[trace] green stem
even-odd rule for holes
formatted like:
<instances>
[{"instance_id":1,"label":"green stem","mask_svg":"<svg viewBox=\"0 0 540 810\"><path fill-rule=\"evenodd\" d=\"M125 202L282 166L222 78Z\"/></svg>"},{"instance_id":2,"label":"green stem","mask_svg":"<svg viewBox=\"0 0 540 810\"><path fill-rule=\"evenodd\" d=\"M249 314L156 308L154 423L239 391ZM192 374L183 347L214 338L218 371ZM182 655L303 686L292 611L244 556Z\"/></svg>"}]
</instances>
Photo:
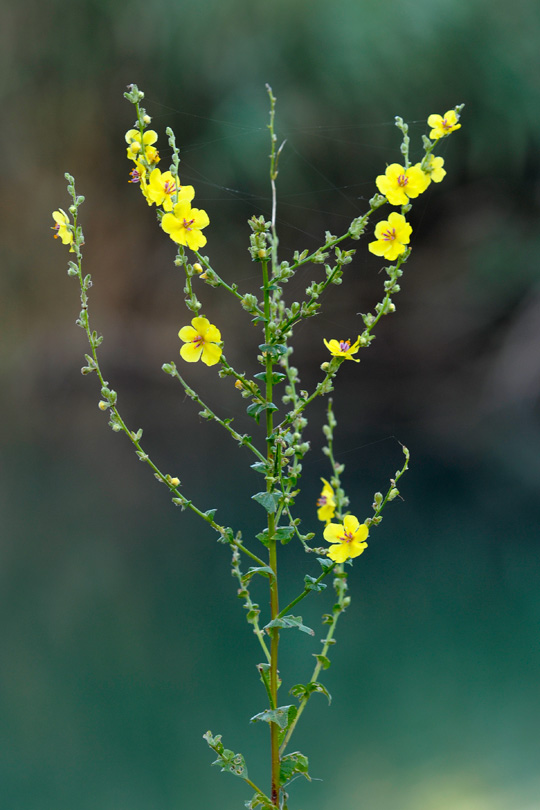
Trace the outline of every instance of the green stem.
<instances>
[{"instance_id":1,"label":"green stem","mask_svg":"<svg viewBox=\"0 0 540 810\"><path fill-rule=\"evenodd\" d=\"M187 395L195 402L203 408L209 418L215 421L228 431L233 438L242 446L248 447L261 462L266 462L266 458L251 442L247 436L239 434L231 427L229 422L218 417L212 409L202 401L195 391L189 386L179 373L174 364L170 363L172 371L170 372L182 385Z\"/></svg>"},{"instance_id":2,"label":"green stem","mask_svg":"<svg viewBox=\"0 0 540 810\"><path fill-rule=\"evenodd\" d=\"M323 642L323 646L320 655L326 657L329 649L333 642L333 637L339 617L345 608L344 602L346 591L346 586L340 588L338 592L338 599L326 637ZM311 695L307 694L301 701L299 705L297 714L288 729L280 748L280 754L283 754ZM313 671L310 682L318 681L317 680L324 663L317 659L317 663ZM342 581L346 582L346 576L343 570L343 563L337 566L337 574Z\"/></svg>"},{"instance_id":3,"label":"green stem","mask_svg":"<svg viewBox=\"0 0 540 810\"><path fill-rule=\"evenodd\" d=\"M303 592L283 609L278 614L277 618L281 618L286 615L297 604L313 591L315 586L321 582L327 575L333 571L337 563L333 563L332 566L325 570L312 584L310 588L305 588Z\"/></svg>"}]
</instances>

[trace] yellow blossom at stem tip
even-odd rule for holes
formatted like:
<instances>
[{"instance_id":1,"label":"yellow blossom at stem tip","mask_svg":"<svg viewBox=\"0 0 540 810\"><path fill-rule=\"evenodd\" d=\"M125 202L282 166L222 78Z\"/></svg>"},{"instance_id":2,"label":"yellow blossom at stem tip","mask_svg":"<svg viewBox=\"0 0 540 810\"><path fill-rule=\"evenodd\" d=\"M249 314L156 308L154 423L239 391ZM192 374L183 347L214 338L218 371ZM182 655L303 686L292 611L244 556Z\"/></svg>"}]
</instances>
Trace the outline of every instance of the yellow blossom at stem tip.
<instances>
[{"instance_id":1,"label":"yellow blossom at stem tip","mask_svg":"<svg viewBox=\"0 0 540 810\"><path fill-rule=\"evenodd\" d=\"M334 544L327 552L327 556L334 561L338 563L343 563L348 559L358 557L367 547L366 539L370 531L365 524L360 524L357 518L352 515L346 515L342 524L333 523L329 523L324 530L324 539L328 542Z\"/></svg>"},{"instance_id":2,"label":"yellow blossom at stem tip","mask_svg":"<svg viewBox=\"0 0 540 810\"><path fill-rule=\"evenodd\" d=\"M355 362L361 362L358 358L351 357L358 352L360 344L360 335L352 346L350 339L344 340L331 339L330 342L323 338L323 341L330 352L333 356L351 360Z\"/></svg>"},{"instance_id":3,"label":"yellow blossom at stem tip","mask_svg":"<svg viewBox=\"0 0 540 810\"><path fill-rule=\"evenodd\" d=\"M222 349L218 344L221 340L221 334L219 330L204 317L194 317L191 322L191 326L185 326L180 329L178 336L184 343L180 350L180 354L186 362L196 362L200 359L208 366L212 366L218 363L222 353Z\"/></svg>"},{"instance_id":4,"label":"yellow blossom at stem tip","mask_svg":"<svg viewBox=\"0 0 540 810\"><path fill-rule=\"evenodd\" d=\"M406 251L406 246L409 242L412 231L412 227L407 223L404 216L393 211L386 221L382 221L377 224L375 230L376 241L369 243L368 246L369 251L390 261L394 260L400 255Z\"/></svg>"},{"instance_id":5,"label":"yellow blossom at stem tip","mask_svg":"<svg viewBox=\"0 0 540 810\"><path fill-rule=\"evenodd\" d=\"M454 110L449 110L443 116L436 114L430 115L427 120L428 125L432 128L429 134L430 139L437 140L462 127L459 123L459 114Z\"/></svg>"},{"instance_id":6,"label":"yellow blossom at stem tip","mask_svg":"<svg viewBox=\"0 0 540 810\"><path fill-rule=\"evenodd\" d=\"M323 489L317 501L317 516L319 520L328 524L334 516L336 505L334 491L329 482L324 479L321 479L323 483Z\"/></svg>"},{"instance_id":7,"label":"yellow blossom at stem tip","mask_svg":"<svg viewBox=\"0 0 540 810\"><path fill-rule=\"evenodd\" d=\"M127 157L136 162L140 160L143 155L148 164L157 164L160 159L157 149L152 145L157 141L158 135L154 130L147 130L142 137L140 132L134 128L126 132L125 139L128 145L127 150Z\"/></svg>"},{"instance_id":8,"label":"yellow blossom at stem tip","mask_svg":"<svg viewBox=\"0 0 540 810\"><path fill-rule=\"evenodd\" d=\"M52 216L56 224L50 227L56 231L54 238L60 238L63 244L70 245L70 251L74 253L73 245L74 233L68 215L61 209L52 213Z\"/></svg>"}]
</instances>

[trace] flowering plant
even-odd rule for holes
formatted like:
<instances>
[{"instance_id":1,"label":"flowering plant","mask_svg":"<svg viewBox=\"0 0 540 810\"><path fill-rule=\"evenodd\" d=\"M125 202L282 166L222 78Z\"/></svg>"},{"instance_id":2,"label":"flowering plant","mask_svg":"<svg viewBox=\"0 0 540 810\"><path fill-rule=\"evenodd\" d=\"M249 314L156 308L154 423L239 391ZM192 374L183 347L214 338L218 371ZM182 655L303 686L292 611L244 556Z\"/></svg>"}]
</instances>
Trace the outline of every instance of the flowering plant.
<instances>
[{"instance_id":1,"label":"flowering plant","mask_svg":"<svg viewBox=\"0 0 540 810\"><path fill-rule=\"evenodd\" d=\"M261 489L250 497L259 504L265 523L258 534L245 543L240 531L216 520L216 509L197 504L175 476L162 472L141 446L142 430L131 431L118 410L117 395L103 376L97 353L103 338L90 328L88 301L91 277L82 273L84 239L78 213L84 198L76 193L73 176L66 174L72 202L68 214L61 209L53 213L56 234L76 257L68 265L68 275L78 278L82 305L77 324L85 331L91 348L81 373L97 375L101 390L100 409L108 413L112 431L125 433L139 457L169 490L173 504L192 511L217 534L218 541L229 546L232 556L232 572L264 661L256 666L269 704L250 719L269 726L269 788L253 783L243 755L225 748L220 735L203 734L221 769L242 779L254 792L244 805L252 810L286 810L290 783L301 775L310 780L308 756L288 749L301 715L315 692L331 698L319 675L331 665L329 655L339 618L350 604L347 584L353 561L366 550L368 535L381 523L383 508L400 494L397 485L408 467L409 451L403 446L404 462L391 480L386 493L375 492L371 513L361 520L348 511L349 502L342 480L345 465L336 462L333 446L336 421L330 397L323 430L329 471L318 499L313 498L318 520L325 524L320 538L313 532L303 533L294 502L300 490L303 460L310 449L307 414L311 402L334 391L334 381L344 360L360 361L356 355L374 340L374 330L382 316L396 311L392 298L399 291L403 268L410 255L412 228L406 218L413 200L445 175L443 158L432 155L437 143L459 127L460 105L443 116L429 115L430 137L423 136L423 160L410 165L408 126L398 117L395 122L402 134L401 152L403 164L392 163L374 180L378 189L364 214L354 219L339 237L327 232L323 243L314 251L296 251L291 260L279 260L276 223L278 163L283 144L278 148L274 128L275 100L270 86L270 179L273 211L269 222L262 216L250 218L250 256L260 269L262 295L241 292L220 275L209 257L199 252L207 244L208 213L192 206L196 189L181 182L179 170L180 158L173 131L166 129L172 160L168 171L159 170L158 134L148 127L152 120L141 106L144 94L133 84L124 95L136 108L136 124L126 133L127 157L134 162L130 183L138 184L147 205L156 207L158 224L177 246L175 264L185 271L185 304L195 316L179 329L181 359L219 367L219 377L233 379L240 396L249 401L246 410L260 430L259 440L238 431L196 393L172 361L161 367L201 409L201 417L217 422L248 455L253 469L261 476ZM382 298L373 311L361 314L364 327L355 340L320 336L322 378L310 392L301 388L298 369L291 364L295 326L319 312L323 294L331 284L341 284L346 266L352 263L356 249L342 247L343 242L358 241L371 225L372 216L385 204L401 207L376 224L368 251L389 261ZM277 695L282 682L278 672L279 637L286 631L315 634L293 610L302 600L322 594L331 575L335 596L334 604L322 620L326 628L314 667L304 683L292 685L288 691L296 701L282 706ZM255 328L263 332L255 354L262 370L251 377L235 368L226 358L220 329L200 313L203 307L195 288L198 284L221 288L251 315ZM309 570L294 597L282 608L277 555L286 559L286 544L298 541L309 556ZM303 301L285 302L284 285L300 268L310 264L324 268L323 279L310 283ZM268 584L270 609L267 616L251 598L251 581L261 576Z\"/></svg>"}]
</instances>

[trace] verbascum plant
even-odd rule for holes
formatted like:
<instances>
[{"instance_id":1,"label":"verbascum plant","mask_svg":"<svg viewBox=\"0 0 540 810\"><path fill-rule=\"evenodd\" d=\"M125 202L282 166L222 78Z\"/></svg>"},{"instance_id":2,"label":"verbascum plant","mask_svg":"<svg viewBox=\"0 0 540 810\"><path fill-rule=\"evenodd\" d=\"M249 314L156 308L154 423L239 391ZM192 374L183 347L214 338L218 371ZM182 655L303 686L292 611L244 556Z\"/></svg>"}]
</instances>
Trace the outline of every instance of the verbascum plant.
<instances>
[{"instance_id":1,"label":"verbascum plant","mask_svg":"<svg viewBox=\"0 0 540 810\"><path fill-rule=\"evenodd\" d=\"M275 100L270 86L270 178L272 209L270 221L257 215L249 219L251 260L260 266L261 293L243 292L221 276L210 258L199 251L206 246L210 223L207 212L192 206L196 189L181 183L179 150L172 129L165 130L173 161L164 173L159 167L158 134L149 127L151 120L141 105L144 94L133 84L124 95L135 107L136 123L126 134L127 156L134 164L130 182L138 186L148 206L155 206L159 226L177 246L175 264L185 271L185 304L194 316L178 330L180 358L186 363L201 362L209 367L219 366L219 377L233 379L239 396L248 401L246 410L258 433L257 438L236 431L230 418L219 416L219 406L204 402L172 361L163 365L163 371L178 381L186 395L199 405L202 418L217 422L246 453L251 467L261 476L260 492L245 494L261 506L261 531L245 541L237 527L217 522L215 509L197 502L195 494L182 487L178 478L162 471L141 445L143 431L129 428L118 409L117 395L104 377L97 354L102 338L91 328L87 306L92 277L83 274L83 235L78 211L85 198L77 194L73 177L66 173L71 203L67 213L60 209L53 213L55 234L75 257L68 263L68 274L79 280L81 307L77 323L86 333L90 349L81 373L97 375L102 395L97 407L108 413L111 430L125 433L137 455L169 490L173 504L195 513L232 552L232 572L263 659L257 668L267 703L250 721L268 725L269 739L268 785L263 788L250 778L244 756L225 747L220 736L209 731L203 735L216 757L213 764L243 780L253 793L244 805L252 810L287 810L289 785L300 775L310 780L308 756L288 749L296 727L313 694L321 694L332 700L320 674L329 667L338 621L350 603L348 577L354 562L368 547L368 536L380 525L386 504L399 496L398 482L408 468L409 450L402 446L404 459L384 494L376 491L369 516L355 505L351 514L343 480L344 466L334 456L335 417L331 398L327 400L324 449L330 468L319 495L313 494L314 509L324 527L320 535L302 532L294 501L300 491L303 461L310 448L307 413L312 402L331 393L341 365L347 360L359 362L357 355L371 344L380 318L395 311L394 296L399 292L403 268L411 253L412 228L406 217L414 200L445 177L444 160L433 153L440 140L459 128L462 105L441 115L428 116L429 136L423 135L423 159L410 163L408 127L399 116L395 122L402 135L400 163L392 163L374 180L378 191L369 201L367 212L351 221L345 233L337 236L327 232L318 249L296 251L290 260L279 259L276 220L278 163L283 144L278 148L274 126ZM295 327L320 312L324 293L330 285L339 285L356 252L350 245L369 231L375 232L367 250L387 261L381 299L372 312L362 313L363 327L355 339L321 335L321 378L311 391L302 389L298 370L291 362ZM303 683L287 685L293 702L281 703L277 695L287 673L278 673L280 636L286 630L315 636L295 609L305 599L324 599L327 580L331 580L335 596L321 618L327 632L314 656L316 662ZM196 288L202 284L221 290L253 317L253 350L262 370L251 377L236 368L226 357L220 329L204 316ZM299 542L308 556L307 571L295 596L282 608L279 573L287 564L287 543ZM299 269L311 264L319 270L318 279L308 284L303 301L286 302L284 287ZM264 577L269 590L269 611L265 612L250 597L251 580ZM383 206L399 207L372 226L372 218Z\"/></svg>"}]
</instances>

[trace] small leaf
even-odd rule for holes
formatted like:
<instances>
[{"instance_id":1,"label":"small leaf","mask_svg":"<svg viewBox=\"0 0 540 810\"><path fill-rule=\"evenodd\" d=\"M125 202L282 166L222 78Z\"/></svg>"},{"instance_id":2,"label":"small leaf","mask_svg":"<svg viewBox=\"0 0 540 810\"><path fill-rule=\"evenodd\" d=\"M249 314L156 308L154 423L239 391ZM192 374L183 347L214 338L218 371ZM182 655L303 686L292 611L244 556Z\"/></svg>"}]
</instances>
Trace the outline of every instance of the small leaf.
<instances>
[{"instance_id":1,"label":"small leaf","mask_svg":"<svg viewBox=\"0 0 540 810\"><path fill-rule=\"evenodd\" d=\"M275 627L284 629L295 628L310 635L314 635L314 631L310 628L304 625L302 621L302 617L295 617L291 615L288 615L284 617L276 618L267 624L263 629L267 630Z\"/></svg>"},{"instance_id":2,"label":"small leaf","mask_svg":"<svg viewBox=\"0 0 540 810\"><path fill-rule=\"evenodd\" d=\"M336 563L330 559L328 558L317 557L317 560L320 564L322 568L325 572L334 567Z\"/></svg>"},{"instance_id":3,"label":"small leaf","mask_svg":"<svg viewBox=\"0 0 540 810\"><path fill-rule=\"evenodd\" d=\"M241 578L242 583L245 584L250 580L253 575L258 574L271 578L275 577L274 571L268 566L263 566L261 567L250 567L246 573Z\"/></svg>"},{"instance_id":4,"label":"small leaf","mask_svg":"<svg viewBox=\"0 0 540 810\"><path fill-rule=\"evenodd\" d=\"M280 786L288 783L295 774L302 774L310 781L312 781L308 773L309 763L307 757L299 752L295 752L284 756L281 760L280 773Z\"/></svg>"},{"instance_id":5,"label":"small leaf","mask_svg":"<svg viewBox=\"0 0 540 810\"><path fill-rule=\"evenodd\" d=\"M315 578L309 575L305 575L304 581L305 583L305 589L314 591L319 592L323 590L327 587L326 584L317 582Z\"/></svg>"},{"instance_id":6,"label":"small leaf","mask_svg":"<svg viewBox=\"0 0 540 810\"><path fill-rule=\"evenodd\" d=\"M321 665L324 670L328 669L331 663L329 659L324 655L320 654L314 654L314 656Z\"/></svg>"},{"instance_id":7,"label":"small leaf","mask_svg":"<svg viewBox=\"0 0 540 810\"><path fill-rule=\"evenodd\" d=\"M289 726L296 716L298 711L296 705L290 705L279 707L273 710L269 709L257 714L251 718L250 722L255 722L262 721L277 724L282 731L286 730Z\"/></svg>"},{"instance_id":8,"label":"small leaf","mask_svg":"<svg viewBox=\"0 0 540 810\"><path fill-rule=\"evenodd\" d=\"M280 344L260 344L258 348L264 353L268 354L274 358L278 358L287 352L287 346Z\"/></svg>"},{"instance_id":9,"label":"small leaf","mask_svg":"<svg viewBox=\"0 0 540 810\"><path fill-rule=\"evenodd\" d=\"M249 466L254 470L263 474L266 474L268 467L266 462L257 462Z\"/></svg>"},{"instance_id":10,"label":"small leaf","mask_svg":"<svg viewBox=\"0 0 540 810\"><path fill-rule=\"evenodd\" d=\"M276 530L275 534L276 540L280 542L284 545L290 541L294 535L295 531L295 526L289 526L287 527L281 527Z\"/></svg>"},{"instance_id":11,"label":"small leaf","mask_svg":"<svg viewBox=\"0 0 540 810\"><path fill-rule=\"evenodd\" d=\"M282 493L279 491L270 493L268 492L259 492L251 497L262 506L269 513L275 513Z\"/></svg>"},{"instance_id":12,"label":"small leaf","mask_svg":"<svg viewBox=\"0 0 540 810\"><path fill-rule=\"evenodd\" d=\"M204 516L210 520L214 520L213 519L218 509L214 508L208 510L204 512Z\"/></svg>"},{"instance_id":13,"label":"small leaf","mask_svg":"<svg viewBox=\"0 0 540 810\"><path fill-rule=\"evenodd\" d=\"M276 371L272 371L271 380L273 384L279 383L286 378L285 374ZM267 376L267 372L261 372L254 375L255 378L260 380L266 383Z\"/></svg>"},{"instance_id":14,"label":"small leaf","mask_svg":"<svg viewBox=\"0 0 540 810\"><path fill-rule=\"evenodd\" d=\"M327 698L330 705L332 699L330 694L324 685L316 681L312 681L306 685L304 684L297 684L290 689L289 693L296 697L301 701L316 692L324 694Z\"/></svg>"}]
</instances>

